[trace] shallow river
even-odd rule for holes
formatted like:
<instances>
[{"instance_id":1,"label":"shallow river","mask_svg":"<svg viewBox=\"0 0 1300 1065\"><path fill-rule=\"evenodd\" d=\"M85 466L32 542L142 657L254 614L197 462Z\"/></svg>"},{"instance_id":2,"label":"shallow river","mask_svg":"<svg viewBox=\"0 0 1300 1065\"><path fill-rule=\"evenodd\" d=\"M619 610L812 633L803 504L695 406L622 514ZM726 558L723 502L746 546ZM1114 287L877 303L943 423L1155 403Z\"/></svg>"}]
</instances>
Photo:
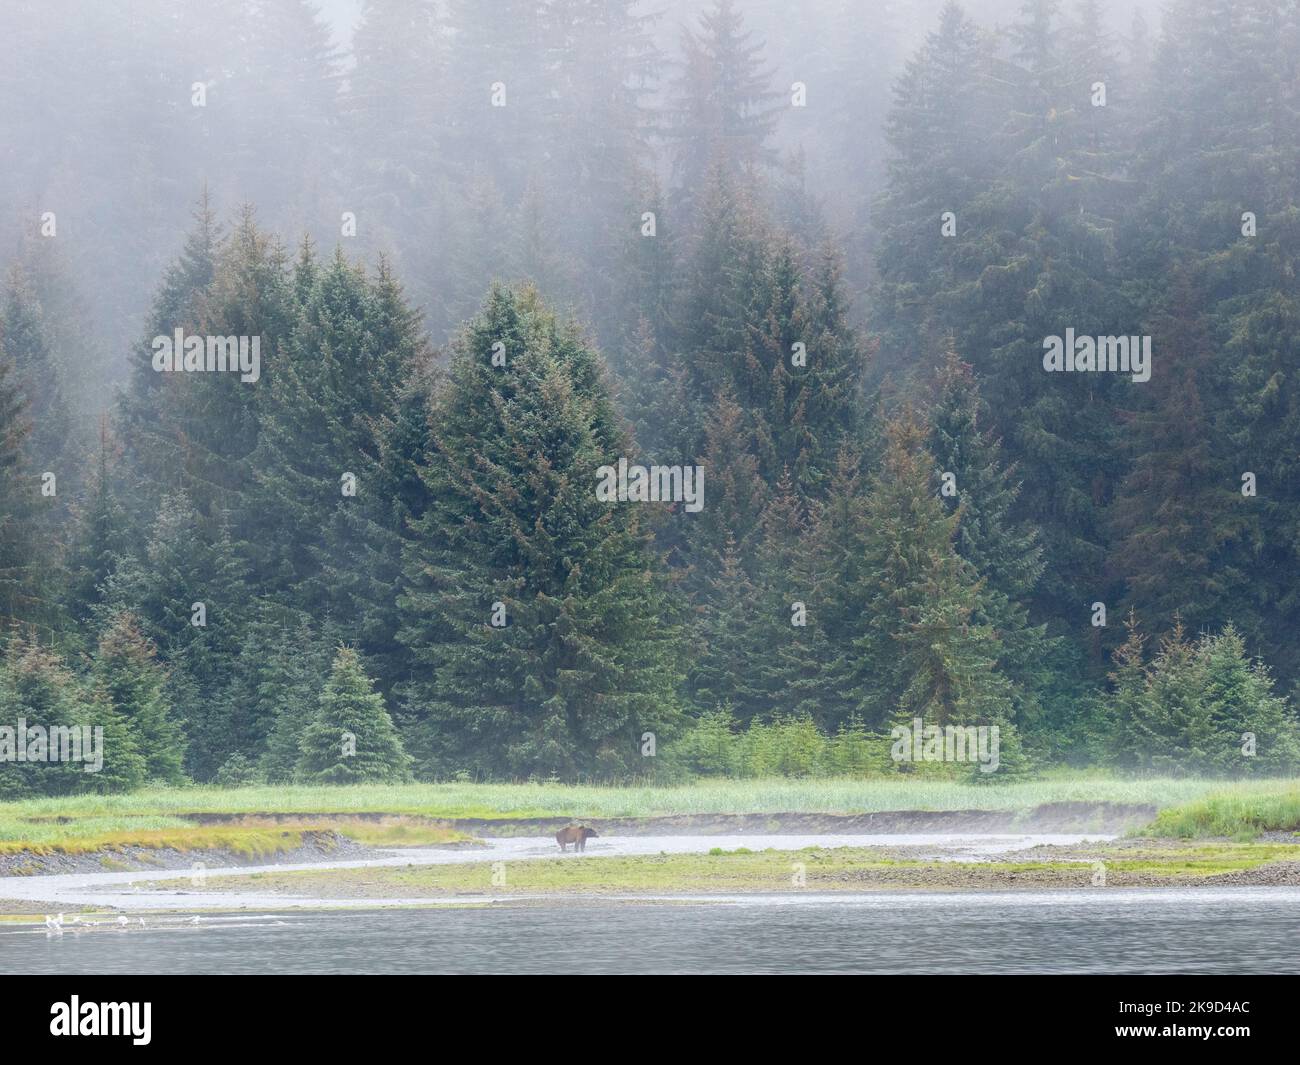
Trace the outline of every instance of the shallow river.
<instances>
[{"instance_id":1,"label":"shallow river","mask_svg":"<svg viewBox=\"0 0 1300 1065\"><path fill-rule=\"evenodd\" d=\"M42 930L0 930L0 973L409 973L562 972L566 973L869 972L1199 973L1300 972L1300 888L1201 888L1197 889L1116 889L1080 892L751 896L702 902L625 903L589 902L371 911L295 912L203 917L198 925L149 915L146 925L49 936Z\"/></svg>"},{"instance_id":2,"label":"shallow river","mask_svg":"<svg viewBox=\"0 0 1300 1065\"><path fill-rule=\"evenodd\" d=\"M916 848L912 856L923 860L974 861L990 859L1040 845L1063 845L1112 838L1104 835L926 833L922 834L716 835L630 836L590 839L582 856L569 849L565 859L580 861L606 856L705 853L713 849L734 850L743 847L755 851L771 848L793 852L808 847ZM353 900L297 898L243 891L238 894L188 891L186 870L156 871L102 872L0 878L0 897L44 904L52 911L73 911L81 907L107 907L131 912L301 907L314 908L363 907L367 904ZM201 877L229 875L245 876L264 871L313 870L516 861L562 857L553 837L492 838L473 848L409 848L381 851L379 858L221 868L199 867L191 872ZM429 899L386 899L383 905L429 904ZM164 889L151 889L144 885L157 880L173 881Z\"/></svg>"},{"instance_id":3,"label":"shallow river","mask_svg":"<svg viewBox=\"0 0 1300 1065\"><path fill-rule=\"evenodd\" d=\"M184 878L159 889L146 882L188 874L155 871L0 878L0 898L27 900L69 915L61 930L0 924L0 973L76 973L765 972L1300 972L1300 888L1111 889L1041 892L827 894L808 891L780 895L655 899L541 899L516 896L367 900L198 892ZM761 835L592 838L585 855L569 853L565 860L584 861L612 855L845 846L918 849L913 854L948 861L983 861L1039 845L1069 845L1097 835ZM386 852L371 859L259 868L287 869L534 860L561 856L552 838L493 839L474 849L420 848ZM111 907L120 912L72 917L83 906ZM258 868L206 869L206 875L255 873Z\"/></svg>"}]
</instances>

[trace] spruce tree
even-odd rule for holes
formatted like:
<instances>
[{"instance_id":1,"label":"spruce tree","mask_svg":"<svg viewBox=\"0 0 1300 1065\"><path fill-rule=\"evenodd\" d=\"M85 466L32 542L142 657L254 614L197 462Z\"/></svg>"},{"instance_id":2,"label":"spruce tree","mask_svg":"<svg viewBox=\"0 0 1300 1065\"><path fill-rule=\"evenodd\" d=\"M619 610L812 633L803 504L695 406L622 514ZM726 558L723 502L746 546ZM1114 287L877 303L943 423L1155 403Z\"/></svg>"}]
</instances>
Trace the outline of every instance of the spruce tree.
<instances>
[{"instance_id":1,"label":"spruce tree","mask_svg":"<svg viewBox=\"0 0 1300 1065\"><path fill-rule=\"evenodd\" d=\"M472 769L501 775L611 773L639 768L639 737L649 730L662 738L675 724L677 674L669 654L675 632L653 573L654 553L638 503L602 502L596 495L598 467L614 464L631 449L613 409L600 358L571 326L561 325L533 292L496 288L453 350L448 380L434 401L429 445L421 473L430 495L428 507L412 524L399 603L405 619L399 637L410 650L414 679L405 688L414 746L426 772Z\"/></svg>"},{"instance_id":2,"label":"spruce tree","mask_svg":"<svg viewBox=\"0 0 1300 1065\"><path fill-rule=\"evenodd\" d=\"M783 718L796 715L821 718L818 646L821 622L815 605L807 602L813 587L807 569L807 507L789 471L784 471L760 520L756 567L759 590L754 615L749 621L765 650L746 665L753 685L763 690L769 714Z\"/></svg>"},{"instance_id":3,"label":"spruce tree","mask_svg":"<svg viewBox=\"0 0 1300 1065\"><path fill-rule=\"evenodd\" d=\"M381 261L371 287L373 299L366 327L377 350L369 371L373 391L367 399L365 414L356 427L356 471L361 489L355 498L342 498L332 513L317 554L319 590L327 603L330 624L345 626L387 700L405 666L404 650L395 635L400 625L394 591L400 580L403 541L410 535L409 522L426 505L425 488L416 465L428 442L428 405L436 372L420 321L385 261Z\"/></svg>"},{"instance_id":4,"label":"spruce tree","mask_svg":"<svg viewBox=\"0 0 1300 1065\"><path fill-rule=\"evenodd\" d=\"M717 565L703 578L690 628L691 644L695 649L685 680L685 692L703 715L725 708L742 722L763 716L770 708L764 677L759 675L760 662L772 650L763 638L772 632L772 626L757 624L753 609L761 596L742 565L739 550L734 540L727 540Z\"/></svg>"},{"instance_id":5,"label":"spruce tree","mask_svg":"<svg viewBox=\"0 0 1300 1065\"><path fill-rule=\"evenodd\" d=\"M1194 286L1185 276L1174 279L1168 310L1154 322L1154 338L1165 364L1144 395L1148 405L1130 415L1132 467L1121 485L1110 514L1116 538L1111 565L1124 582L1130 605L1145 617L1168 618L1177 614L1196 629L1236 616L1247 618L1253 635L1258 629L1256 605L1247 591L1249 580L1230 547L1236 541L1259 541L1258 521L1240 492L1238 473L1216 447L1212 411L1207 411L1202 390L1215 387L1211 361L1212 345Z\"/></svg>"},{"instance_id":6,"label":"spruce tree","mask_svg":"<svg viewBox=\"0 0 1300 1065\"><path fill-rule=\"evenodd\" d=\"M39 471L55 471L62 486L61 498L70 495L76 480L72 466L75 450L71 446L72 420L65 400L61 370L56 360L43 310L23 269L16 265L8 273L0 319L0 359L7 358L13 367L16 381L26 397L27 415L32 424L32 431L25 444L33 467Z\"/></svg>"},{"instance_id":7,"label":"spruce tree","mask_svg":"<svg viewBox=\"0 0 1300 1065\"><path fill-rule=\"evenodd\" d=\"M398 782L408 779L410 762L381 696L375 692L354 651L342 646L335 656L329 680L321 696L317 714L302 736L300 770L303 779L312 782L343 784L371 782Z\"/></svg>"},{"instance_id":8,"label":"spruce tree","mask_svg":"<svg viewBox=\"0 0 1300 1065\"><path fill-rule=\"evenodd\" d=\"M197 780L209 780L242 739L235 731L237 712L228 695L234 674L228 665L235 659L249 606L244 564L226 521L220 520L210 537L205 523L184 492L164 496L142 553L120 556L107 583L101 613L106 625L114 613L127 609L134 615L143 634L156 646L168 673L166 697L187 739L185 770Z\"/></svg>"},{"instance_id":9,"label":"spruce tree","mask_svg":"<svg viewBox=\"0 0 1300 1065\"><path fill-rule=\"evenodd\" d=\"M1127 640L1117 649L1108 710L1112 720L1113 755L1121 765L1179 773L1220 773L1235 776L1293 771L1300 759L1300 730L1293 707L1274 694L1270 670L1247 653L1244 640L1231 624L1218 634L1204 633L1197 641L1188 640L1180 618L1175 617L1172 628L1161 639L1156 654L1148 665L1143 660L1144 639L1130 614Z\"/></svg>"},{"instance_id":10,"label":"spruce tree","mask_svg":"<svg viewBox=\"0 0 1300 1065\"><path fill-rule=\"evenodd\" d=\"M1060 641L1046 637L1045 626L1030 623L1028 605L1046 566L1036 530L1014 512L1020 488L1016 469L1003 459L1001 441L990 433L991 416L981 396L971 367L950 351L935 379L932 404L929 409L927 446L934 458L941 485L940 497L958 521L954 544L958 554L980 578L984 587L974 617L997 633L1001 646L998 668L1016 684L1016 716L1023 730L1039 715L1039 702L1051 683L1049 660ZM944 494L943 485L951 485L951 494Z\"/></svg>"},{"instance_id":11,"label":"spruce tree","mask_svg":"<svg viewBox=\"0 0 1300 1065\"><path fill-rule=\"evenodd\" d=\"M248 649L257 648L256 666L236 684L235 695L248 706L247 717L258 725L260 742L254 749L263 749L257 768L268 784L293 783L298 770L303 737L315 717L324 683L330 673L331 653L309 617L267 605L249 630Z\"/></svg>"},{"instance_id":12,"label":"spruce tree","mask_svg":"<svg viewBox=\"0 0 1300 1065\"><path fill-rule=\"evenodd\" d=\"M184 376L154 371L152 340L158 336L172 336L178 327L187 335L199 333L203 299L214 276L223 236L206 184L193 214L194 223L177 258L168 266L155 296L145 332L132 353L128 381L116 411L117 424L129 467L144 489L133 515L146 521L164 486L173 489L183 484L181 472L183 456L179 447L176 408L184 387Z\"/></svg>"},{"instance_id":13,"label":"spruce tree","mask_svg":"<svg viewBox=\"0 0 1300 1065\"><path fill-rule=\"evenodd\" d=\"M743 409L725 392L718 399L707 431L705 448L698 461L705 471L707 499L705 507L696 515L679 515L686 532L688 560L696 568L695 578L708 580L716 577L723 558L730 553L747 572L754 572L755 551L761 536L760 519L768 501L769 492L760 475L751 430L745 425Z\"/></svg>"},{"instance_id":14,"label":"spruce tree","mask_svg":"<svg viewBox=\"0 0 1300 1065\"><path fill-rule=\"evenodd\" d=\"M872 326L881 336L879 369L907 376L938 349L944 336L953 329L953 299L977 282L986 263L1007 259L998 221L988 200L1002 163L996 134L999 117L1005 108L1006 78L994 74L994 45L955 2L944 4L938 25L907 64L894 89L894 102L885 125L889 152L887 188L875 212L878 275L871 294ZM952 233L945 236L945 212L951 212Z\"/></svg>"},{"instance_id":15,"label":"spruce tree","mask_svg":"<svg viewBox=\"0 0 1300 1065\"><path fill-rule=\"evenodd\" d=\"M0 797L8 799L75 794L79 792L129 790L145 781L144 761L136 750L130 730L108 701L87 689L56 652L32 640L13 640L0 661L0 721L14 729L21 719L28 728L27 762L16 762L13 752L6 752L5 770L0 775ZM54 729L80 729L100 729L102 765L96 770L83 738L81 747L82 761L64 760L64 744ZM43 756L31 730L45 729L45 752ZM66 754L71 755L76 750L69 744Z\"/></svg>"},{"instance_id":16,"label":"spruce tree","mask_svg":"<svg viewBox=\"0 0 1300 1065\"><path fill-rule=\"evenodd\" d=\"M532 0L504 0L487 7L476 0L451 0L447 5L447 24L454 35L455 46L448 60L450 91L449 112L454 118L448 134L446 155L462 188L478 180L488 181L510 211L520 203L531 175L544 167L547 141L554 127L547 121L552 104L547 75L551 28L547 24L542 6Z\"/></svg>"},{"instance_id":17,"label":"spruce tree","mask_svg":"<svg viewBox=\"0 0 1300 1065\"><path fill-rule=\"evenodd\" d=\"M65 608L71 617L82 623L88 622L101 602L106 584L116 565L116 559L130 550L132 537L122 499L124 493L120 465L123 450L112 435L106 415L101 421L100 437L92 473L87 477L83 493L72 509L73 528L67 565L68 579L65 595Z\"/></svg>"},{"instance_id":18,"label":"spruce tree","mask_svg":"<svg viewBox=\"0 0 1300 1065\"><path fill-rule=\"evenodd\" d=\"M647 173L654 165L648 138L653 118L645 99L654 87L654 73L659 57L652 32L654 16L642 12L636 0L554 0L544 8L547 79L549 91L547 160L539 192L553 208L556 238L547 242L569 267L568 289L574 302L596 320L601 340L608 343L619 339L608 326L611 314L623 314L623 309L610 306L621 291L617 274L606 265L616 259L626 238L654 244L660 239L639 236L642 213L655 208L642 198Z\"/></svg>"},{"instance_id":19,"label":"spruce tree","mask_svg":"<svg viewBox=\"0 0 1300 1065\"><path fill-rule=\"evenodd\" d=\"M736 399L752 418L756 412L751 407L754 375L743 376L738 363L749 330L761 313L762 273L771 236L770 228L754 197L721 168L714 167L701 190L690 245L683 249L682 280L674 319L677 329L665 341L668 350L682 353L688 390L703 398L698 407L703 415L723 389L730 386ZM689 453L700 454L703 442L703 425L695 425L691 438L682 442Z\"/></svg>"},{"instance_id":20,"label":"spruce tree","mask_svg":"<svg viewBox=\"0 0 1300 1065\"><path fill-rule=\"evenodd\" d=\"M826 729L836 729L851 721L881 725L888 714L876 705L872 686L876 665L861 649L871 630L872 575L867 568L868 527L867 502L868 487L863 452L847 444L841 448L825 497L812 508L803 563L795 568L803 586L801 592L812 620L812 657L817 667L810 711Z\"/></svg>"},{"instance_id":21,"label":"spruce tree","mask_svg":"<svg viewBox=\"0 0 1300 1065\"><path fill-rule=\"evenodd\" d=\"M130 613L119 613L112 618L101 636L91 673L98 692L102 693L112 711L124 720L135 748L143 759L147 779L172 785L185 781L183 769L185 744L179 729L172 719L165 690L166 675L158 660L155 648L140 630Z\"/></svg>"},{"instance_id":22,"label":"spruce tree","mask_svg":"<svg viewBox=\"0 0 1300 1065\"><path fill-rule=\"evenodd\" d=\"M688 200L697 195L711 166L735 175L775 162L775 150L767 143L777 124L776 94L771 87L771 73L762 59L764 47L744 25L744 18L733 0L716 0L701 16L698 30L684 29L680 43L684 54L682 71L676 82L669 132L676 144L674 178Z\"/></svg>"},{"instance_id":23,"label":"spruce tree","mask_svg":"<svg viewBox=\"0 0 1300 1065\"><path fill-rule=\"evenodd\" d=\"M1012 84L998 143L1011 162L989 193L1003 248L981 266L982 275L953 302L957 346L980 374L984 394L999 417L995 427L1020 465L1023 481L1020 512L1033 515L1053 564L1039 583L1036 599L1040 613L1054 617L1056 631L1084 629L1077 604L1107 597L1105 507L1123 473L1122 446L1113 412L1139 385L1120 373L1048 373L1043 366L1044 338L1063 335L1068 327L1081 337L1138 334L1136 311L1120 277L1117 243L1126 226L1127 164L1111 133L1117 112L1096 103L1083 72L1110 63L1098 23L1066 24L1054 0L1027 0L1009 31L1013 60L1003 72Z\"/></svg>"},{"instance_id":24,"label":"spruce tree","mask_svg":"<svg viewBox=\"0 0 1300 1065\"><path fill-rule=\"evenodd\" d=\"M614 289L605 306L597 305L594 311L600 340L609 348L612 368L635 389L635 393L644 403L653 400L653 391L641 387L652 365L663 363L666 347L674 336L674 314L679 290L678 259L682 249L682 232L678 229L676 211L672 210L654 173L639 170L631 182L631 196L637 208L616 232L610 282ZM643 217L647 213L654 215L654 234L648 234ZM636 406L629 410L629 416L637 417Z\"/></svg>"},{"instance_id":25,"label":"spruce tree","mask_svg":"<svg viewBox=\"0 0 1300 1065\"><path fill-rule=\"evenodd\" d=\"M230 511L236 540L245 540L237 527L252 490L252 464L259 438L264 399L282 361L281 351L296 320L289 289L287 255L278 238L259 228L253 208L245 205L222 246L212 281L202 298L197 331L205 336L257 338L259 346L259 377L245 381L242 372L185 373L172 408L177 437L175 444L183 455L182 482L212 534L222 512Z\"/></svg>"},{"instance_id":26,"label":"spruce tree","mask_svg":"<svg viewBox=\"0 0 1300 1065\"><path fill-rule=\"evenodd\" d=\"M295 590L300 606L320 608L324 603L317 579L323 530L329 526L335 509L367 491L366 477L378 449L367 419L388 416L400 369L397 352L382 345L383 332L370 332L373 297L361 267L348 262L339 250L328 267L316 271L299 322L276 363L268 397L264 400L261 430L251 466L257 489L250 503L271 545L264 566L268 586ZM351 473L358 496L347 496L353 485L344 478Z\"/></svg>"},{"instance_id":27,"label":"spruce tree","mask_svg":"<svg viewBox=\"0 0 1300 1065\"><path fill-rule=\"evenodd\" d=\"M1231 617L1252 645L1260 647L1288 687L1300 673L1300 657L1290 636L1297 622L1297 600L1289 583L1275 578L1296 563L1298 480L1294 441L1300 421L1300 395L1295 376L1300 305L1294 280L1297 267L1293 220L1300 142L1294 117L1292 68L1300 17L1291 5L1181 0L1169 10L1150 78L1150 113L1137 148L1132 174L1145 192L1127 248L1133 287L1149 319L1178 315L1177 289L1190 289L1208 357L1188 368L1189 350L1169 350L1165 359L1182 368L1168 385L1171 395L1194 382L1209 447L1190 456L1197 463L1213 462L1212 487L1202 473L1198 493L1203 497L1216 488L1242 490L1244 473L1254 474L1256 495L1239 497L1235 509L1223 498L1212 500L1207 515L1175 514L1188 535L1168 543L1166 551L1184 553L1192 567L1206 563L1205 538L1213 545L1215 621Z\"/></svg>"},{"instance_id":28,"label":"spruce tree","mask_svg":"<svg viewBox=\"0 0 1300 1065\"><path fill-rule=\"evenodd\" d=\"M1219 745L1205 696L1204 665L1193 642L1188 640L1181 619L1175 618L1171 629L1162 636L1150 665L1144 697L1140 704L1136 732L1139 740L1138 755L1143 765L1160 770L1186 771L1204 768Z\"/></svg>"},{"instance_id":29,"label":"spruce tree","mask_svg":"<svg viewBox=\"0 0 1300 1065\"><path fill-rule=\"evenodd\" d=\"M1249 655L1243 638L1231 624L1219 634L1202 636L1198 646L1198 655L1204 666L1204 699L1217 736L1208 760L1212 768L1235 775L1293 772L1300 760L1300 733L1294 708L1273 693L1273 682L1269 669Z\"/></svg>"},{"instance_id":30,"label":"spruce tree","mask_svg":"<svg viewBox=\"0 0 1300 1065\"><path fill-rule=\"evenodd\" d=\"M825 491L840 445L863 431L863 387L870 347L861 340L850 322L834 249L823 247L808 260L789 237L779 234L755 199L721 171L714 170L701 198L696 239L687 256L674 344L681 353L682 389L693 401L692 414L707 414L726 398L740 408L761 477L770 490L788 470L805 501ZM680 430L693 454L702 454L709 426L705 422Z\"/></svg>"},{"instance_id":31,"label":"spruce tree","mask_svg":"<svg viewBox=\"0 0 1300 1065\"><path fill-rule=\"evenodd\" d=\"M1120 765L1131 766L1141 764L1149 739L1145 710L1147 675L1145 657L1146 637L1142 634L1134 612L1130 611L1125 621L1126 639L1112 651L1113 669L1108 675L1110 686L1107 703L1109 753Z\"/></svg>"},{"instance_id":32,"label":"spruce tree","mask_svg":"<svg viewBox=\"0 0 1300 1065\"><path fill-rule=\"evenodd\" d=\"M953 546L960 514L947 514L934 482L934 459L925 448L925 429L909 410L891 422L880 470L874 475L865 512L868 535L865 550L870 628L857 645L870 661L877 723L895 714L902 719L921 717L933 725L1007 722L1013 710L1013 687L997 668L1001 646L994 630L977 616L984 592L982 582Z\"/></svg>"},{"instance_id":33,"label":"spruce tree","mask_svg":"<svg viewBox=\"0 0 1300 1065\"><path fill-rule=\"evenodd\" d=\"M889 127L893 158L889 192L882 203L881 276L874 299L875 322L882 331L880 368L927 372L951 340L976 370L1010 457L1019 463L1024 486L1017 511L1035 516L1046 553L1054 560L1037 587L1034 606L1060 630L1083 631L1077 603L1107 598L1105 505L1123 469L1113 413L1116 399L1136 385L1113 374L1051 374L1042 369L1043 340L1071 329L1083 337L1138 333L1130 292L1117 281L1123 273L1116 247L1123 231L1127 161L1110 127L1116 117L1095 102L1079 71L1106 53L1106 41L1082 42L1084 22L1064 24L1052 0L1029 0L1008 30L1005 59L953 4L904 76Z\"/></svg>"},{"instance_id":34,"label":"spruce tree","mask_svg":"<svg viewBox=\"0 0 1300 1065\"><path fill-rule=\"evenodd\" d=\"M31 515L35 484L26 474L24 460L24 443L30 431L26 402L16 381L12 363L0 351L0 631L7 630L17 622L32 619L34 606L33 569L35 553Z\"/></svg>"},{"instance_id":35,"label":"spruce tree","mask_svg":"<svg viewBox=\"0 0 1300 1065\"><path fill-rule=\"evenodd\" d=\"M449 325L452 308L448 305L449 263L441 249L448 241L459 204L458 188L448 180L446 153L454 111L448 106L447 53L437 7L431 0L366 0L352 43L354 61L342 107L344 127L358 151L350 153L358 207L358 240L366 251L387 251L440 332Z\"/></svg>"},{"instance_id":36,"label":"spruce tree","mask_svg":"<svg viewBox=\"0 0 1300 1065\"><path fill-rule=\"evenodd\" d=\"M103 767L94 773L86 774L80 785L82 791L99 793L127 792L146 785L152 778L145 757L138 749L137 732L116 707L109 695L96 685L91 677L92 687L88 696L88 718L94 727L102 728Z\"/></svg>"}]
</instances>

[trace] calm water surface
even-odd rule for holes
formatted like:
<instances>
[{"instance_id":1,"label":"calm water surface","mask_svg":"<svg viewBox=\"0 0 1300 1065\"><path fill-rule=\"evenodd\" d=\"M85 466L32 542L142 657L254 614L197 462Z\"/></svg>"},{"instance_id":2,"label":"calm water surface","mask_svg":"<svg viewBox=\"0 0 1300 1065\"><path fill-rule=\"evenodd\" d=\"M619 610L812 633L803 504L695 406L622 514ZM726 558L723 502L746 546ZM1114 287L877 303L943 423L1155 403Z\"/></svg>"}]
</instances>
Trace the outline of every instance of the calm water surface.
<instances>
[{"instance_id":1,"label":"calm water surface","mask_svg":"<svg viewBox=\"0 0 1300 1065\"><path fill-rule=\"evenodd\" d=\"M0 929L0 972L9 973L567 973L938 973L1003 972L1058 973L1300 973L1300 888L1205 888L1201 889L1115 889L1081 892L744 896L719 901L601 902L376 911L294 912L203 918L198 926L178 919L50 937L42 930Z\"/></svg>"}]
</instances>

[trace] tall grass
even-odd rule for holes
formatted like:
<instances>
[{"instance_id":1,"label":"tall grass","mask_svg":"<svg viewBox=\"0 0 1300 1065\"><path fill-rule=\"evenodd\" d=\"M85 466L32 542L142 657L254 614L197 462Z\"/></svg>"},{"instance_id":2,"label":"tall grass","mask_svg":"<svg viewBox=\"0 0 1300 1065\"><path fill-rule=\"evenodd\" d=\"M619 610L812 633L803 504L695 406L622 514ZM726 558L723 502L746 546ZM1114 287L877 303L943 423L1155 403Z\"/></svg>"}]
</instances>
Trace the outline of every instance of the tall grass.
<instances>
[{"instance_id":1,"label":"tall grass","mask_svg":"<svg viewBox=\"0 0 1300 1065\"><path fill-rule=\"evenodd\" d=\"M1147 834L1183 838L1215 836L1240 838L1255 836L1264 831L1300 832L1300 787L1293 782L1278 782L1272 792L1258 792L1239 788L1214 794L1160 811Z\"/></svg>"},{"instance_id":2,"label":"tall grass","mask_svg":"<svg viewBox=\"0 0 1300 1065\"><path fill-rule=\"evenodd\" d=\"M1193 802L1218 793L1250 799L1294 792L1300 785L1296 780L1260 780L1236 783L1196 778L1124 778L1097 771L1082 772L1060 770L1035 779L978 786L961 781L918 778L705 780L678 786L595 786L544 782L326 786L255 786L232 789L201 787L151 789L120 795L43 798L0 804L0 838L8 838L15 824L57 823L51 819L99 820L101 827L144 819L157 828L180 825L176 815L196 813L337 813L382 812L421 814L429 817L642 816L679 814L808 812L847 813L912 810L1026 810L1045 803L1076 801L1168 805Z\"/></svg>"}]
</instances>

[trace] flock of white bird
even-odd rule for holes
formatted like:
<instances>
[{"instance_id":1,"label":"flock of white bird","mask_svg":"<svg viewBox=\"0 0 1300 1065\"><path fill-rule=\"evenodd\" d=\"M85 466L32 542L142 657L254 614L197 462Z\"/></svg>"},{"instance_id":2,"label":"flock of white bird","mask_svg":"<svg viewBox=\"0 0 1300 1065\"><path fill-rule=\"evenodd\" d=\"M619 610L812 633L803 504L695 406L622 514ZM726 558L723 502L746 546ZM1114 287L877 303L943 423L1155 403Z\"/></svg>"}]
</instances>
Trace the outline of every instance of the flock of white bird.
<instances>
[{"instance_id":1,"label":"flock of white bird","mask_svg":"<svg viewBox=\"0 0 1300 1065\"><path fill-rule=\"evenodd\" d=\"M48 936L60 936L64 934L65 926L74 933L110 924L123 928L129 927L133 922L124 915L119 915L115 921L83 921L79 915L74 915L70 918L65 918L65 914L61 913L55 915L45 915L44 924ZM193 915L185 922L192 925L199 925L202 918L198 915ZM149 928L143 917L137 917L134 923L141 928Z\"/></svg>"}]
</instances>

